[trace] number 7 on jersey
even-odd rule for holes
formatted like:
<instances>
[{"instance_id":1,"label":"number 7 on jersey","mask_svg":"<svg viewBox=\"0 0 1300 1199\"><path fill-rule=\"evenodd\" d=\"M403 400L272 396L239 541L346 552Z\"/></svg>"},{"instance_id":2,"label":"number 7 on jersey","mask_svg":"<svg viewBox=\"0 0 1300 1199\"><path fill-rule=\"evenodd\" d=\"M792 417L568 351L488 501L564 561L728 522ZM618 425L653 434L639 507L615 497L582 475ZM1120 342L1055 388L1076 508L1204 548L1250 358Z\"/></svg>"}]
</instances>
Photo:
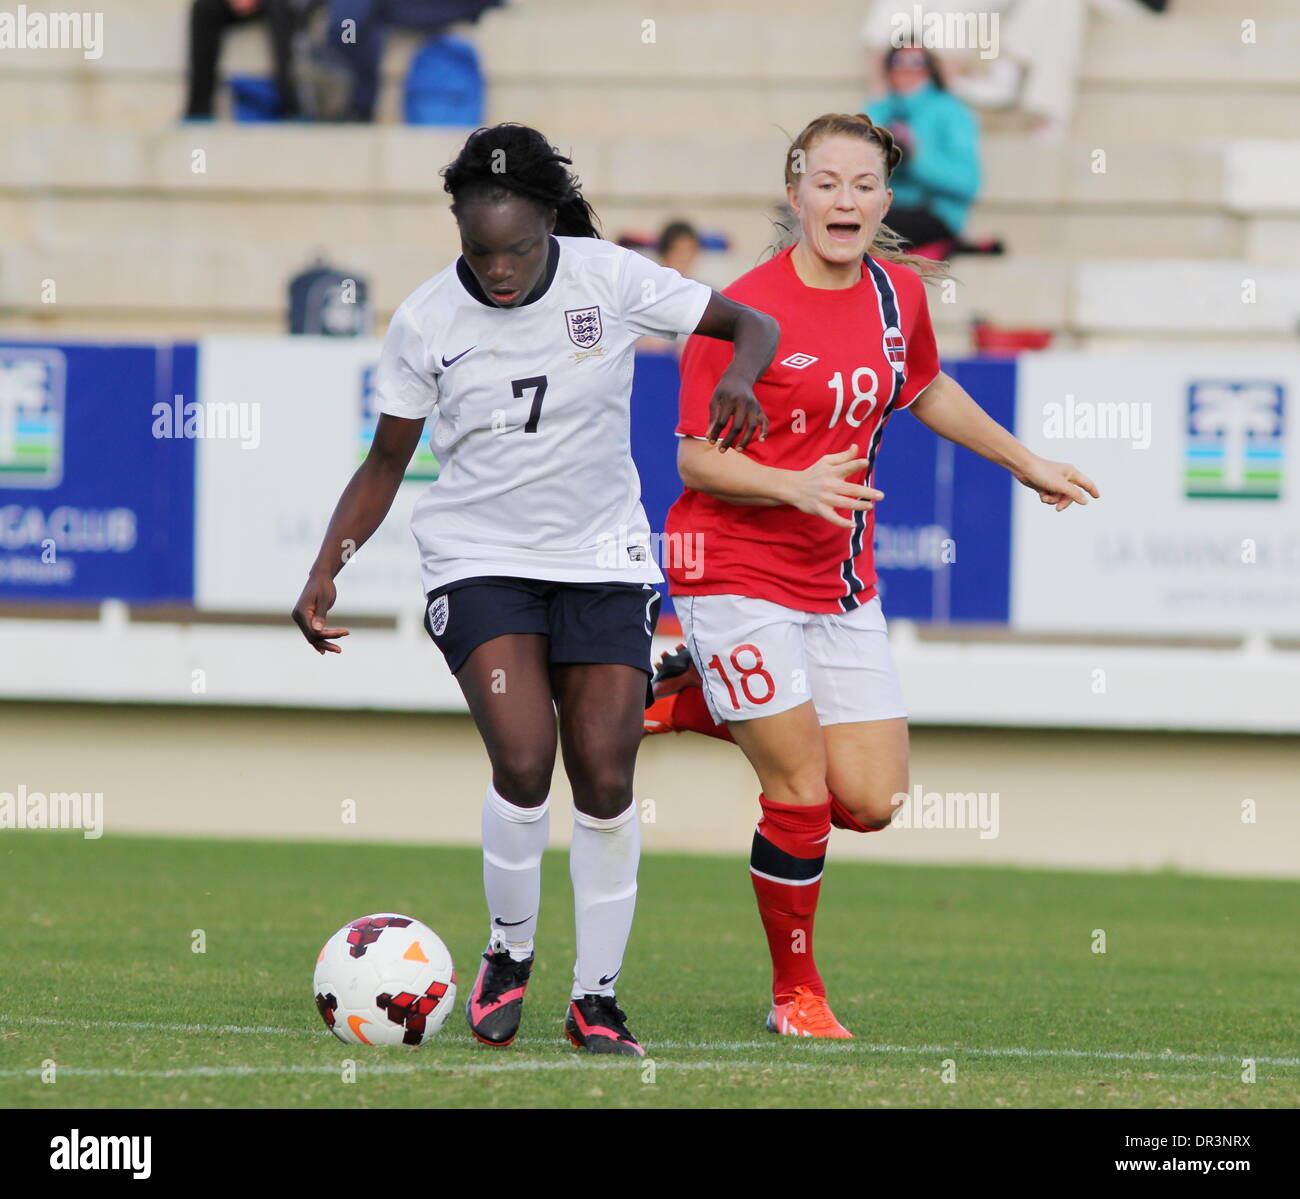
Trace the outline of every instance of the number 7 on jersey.
<instances>
[{"instance_id":1,"label":"number 7 on jersey","mask_svg":"<svg viewBox=\"0 0 1300 1199\"><path fill-rule=\"evenodd\" d=\"M542 405L546 393L547 381L546 375L515 380L511 382L514 398L522 398L525 391L531 388L535 389L528 419L523 428L523 432L527 433L536 432Z\"/></svg>"}]
</instances>

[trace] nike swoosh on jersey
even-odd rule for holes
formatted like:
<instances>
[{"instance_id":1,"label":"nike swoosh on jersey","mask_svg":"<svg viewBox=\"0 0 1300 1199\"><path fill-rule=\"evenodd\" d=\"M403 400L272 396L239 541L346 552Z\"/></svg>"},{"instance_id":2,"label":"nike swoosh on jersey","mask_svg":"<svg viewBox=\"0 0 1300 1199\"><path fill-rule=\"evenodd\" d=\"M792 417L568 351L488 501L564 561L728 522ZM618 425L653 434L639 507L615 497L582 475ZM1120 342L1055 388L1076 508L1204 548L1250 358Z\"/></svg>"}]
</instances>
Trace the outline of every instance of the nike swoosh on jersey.
<instances>
[{"instance_id":1,"label":"nike swoosh on jersey","mask_svg":"<svg viewBox=\"0 0 1300 1199\"><path fill-rule=\"evenodd\" d=\"M442 364L444 368L448 367L473 350L477 346L472 347L449 359L445 356L442 357Z\"/></svg>"}]
</instances>

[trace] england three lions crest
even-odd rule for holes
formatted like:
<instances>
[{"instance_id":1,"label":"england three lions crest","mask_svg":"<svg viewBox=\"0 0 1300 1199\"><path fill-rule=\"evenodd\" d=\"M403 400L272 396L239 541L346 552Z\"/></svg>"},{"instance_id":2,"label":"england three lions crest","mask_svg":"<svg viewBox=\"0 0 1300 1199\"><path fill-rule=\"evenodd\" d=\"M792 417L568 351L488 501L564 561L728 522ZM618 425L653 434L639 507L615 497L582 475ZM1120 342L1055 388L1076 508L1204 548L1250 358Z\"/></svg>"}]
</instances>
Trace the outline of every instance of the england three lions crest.
<instances>
[{"instance_id":1,"label":"england three lions crest","mask_svg":"<svg viewBox=\"0 0 1300 1199\"><path fill-rule=\"evenodd\" d=\"M581 349L589 349L597 344L601 339L603 331L599 306L593 306L588 308L565 311L566 325L571 341Z\"/></svg>"},{"instance_id":2,"label":"england three lions crest","mask_svg":"<svg viewBox=\"0 0 1300 1199\"><path fill-rule=\"evenodd\" d=\"M449 597L445 594L436 598L429 606L427 614L431 634L435 637L441 636L445 632L449 617Z\"/></svg>"}]
</instances>

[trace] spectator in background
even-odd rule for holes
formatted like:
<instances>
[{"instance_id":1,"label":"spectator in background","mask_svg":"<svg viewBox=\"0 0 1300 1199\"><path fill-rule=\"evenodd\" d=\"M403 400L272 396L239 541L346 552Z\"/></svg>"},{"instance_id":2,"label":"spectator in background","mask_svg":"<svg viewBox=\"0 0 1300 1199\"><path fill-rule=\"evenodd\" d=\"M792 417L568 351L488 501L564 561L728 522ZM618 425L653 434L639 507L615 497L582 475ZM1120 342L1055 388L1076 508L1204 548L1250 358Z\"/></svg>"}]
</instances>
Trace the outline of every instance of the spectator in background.
<instances>
[{"instance_id":1,"label":"spectator in background","mask_svg":"<svg viewBox=\"0 0 1300 1199\"><path fill-rule=\"evenodd\" d=\"M1033 133L1041 140L1056 140L1066 135L1073 113L1088 15L1091 11L1104 19L1147 21L1166 8L1165 0L982 0L976 12L966 0L916 0L905 8L895 0L872 0L862 28L863 39L872 54L900 45L935 45L952 92L978 108L1018 108L1033 120ZM926 25L915 26L916 14L940 27L947 17L981 18L993 36L993 44L984 48L964 39L948 46L926 36Z\"/></svg>"},{"instance_id":2,"label":"spectator in background","mask_svg":"<svg viewBox=\"0 0 1300 1199\"><path fill-rule=\"evenodd\" d=\"M702 248L702 242L696 229L686 220L676 218L666 223L656 239L651 239L647 234L625 233L617 239L617 244L649 257L652 250L662 265L676 271L685 278L694 278L694 270ZM672 340L643 335L636 342L637 352L680 355L684 339Z\"/></svg>"},{"instance_id":3,"label":"spectator in background","mask_svg":"<svg viewBox=\"0 0 1300 1199\"><path fill-rule=\"evenodd\" d=\"M390 27L413 29L432 35L457 22L476 22L485 10L505 4L505 0L329 0L329 23L327 37L331 50L352 75L351 120L373 122L379 93L382 59L386 30Z\"/></svg>"},{"instance_id":4,"label":"spectator in background","mask_svg":"<svg viewBox=\"0 0 1300 1199\"><path fill-rule=\"evenodd\" d=\"M694 227L686 220L676 219L667 224L660 233L657 245L657 252L661 264L675 270L685 278L694 278L694 271L701 249L700 239Z\"/></svg>"},{"instance_id":5,"label":"spectator in background","mask_svg":"<svg viewBox=\"0 0 1300 1199\"><path fill-rule=\"evenodd\" d=\"M940 242L949 243L959 238L980 184L977 122L967 105L946 90L935 56L922 47L891 47L885 59L888 93L866 105L864 110L874 123L887 127L905 155L890 179L894 199L886 218L887 225L918 249Z\"/></svg>"},{"instance_id":6,"label":"spectator in background","mask_svg":"<svg viewBox=\"0 0 1300 1199\"><path fill-rule=\"evenodd\" d=\"M280 94L281 116L294 118L300 112L292 70L293 38L300 18L314 4L312 0L193 0L190 17L189 78L186 119L212 119L217 71L222 38L228 28L263 16L267 19L272 51L274 78Z\"/></svg>"}]
</instances>

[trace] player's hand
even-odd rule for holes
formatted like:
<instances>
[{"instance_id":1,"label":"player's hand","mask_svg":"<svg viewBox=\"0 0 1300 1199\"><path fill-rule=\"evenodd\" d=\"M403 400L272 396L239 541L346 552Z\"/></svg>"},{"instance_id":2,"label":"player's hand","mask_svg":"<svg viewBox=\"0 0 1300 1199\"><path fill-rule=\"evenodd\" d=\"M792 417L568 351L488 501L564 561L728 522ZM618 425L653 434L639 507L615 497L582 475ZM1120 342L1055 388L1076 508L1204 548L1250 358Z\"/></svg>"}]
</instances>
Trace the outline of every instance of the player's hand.
<instances>
[{"instance_id":1,"label":"player's hand","mask_svg":"<svg viewBox=\"0 0 1300 1199\"><path fill-rule=\"evenodd\" d=\"M753 394L752 385L734 376L729 369L720 379L710 402L710 422L706 437L710 445L716 445L721 453L734 446L741 450L746 449L756 432L761 440L765 438L768 426L767 417ZM730 423L731 427L718 445L718 439Z\"/></svg>"},{"instance_id":2,"label":"player's hand","mask_svg":"<svg viewBox=\"0 0 1300 1199\"><path fill-rule=\"evenodd\" d=\"M292 617L307 640L320 655L327 652L341 653L341 647L333 643L333 639L350 635L347 628L326 628L325 619L336 600L336 589L332 578L327 575L312 575L308 580L292 612Z\"/></svg>"},{"instance_id":3,"label":"player's hand","mask_svg":"<svg viewBox=\"0 0 1300 1199\"><path fill-rule=\"evenodd\" d=\"M1100 499L1100 493L1096 485L1082 471L1070 464L1053 462L1035 455L1025 469L1012 472L1022 484L1038 492L1042 503L1055 506L1057 511L1062 511L1072 503L1085 505L1089 502L1088 495Z\"/></svg>"},{"instance_id":4,"label":"player's hand","mask_svg":"<svg viewBox=\"0 0 1300 1199\"><path fill-rule=\"evenodd\" d=\"M855 443L848 450L824 456L810 466L793 474L790 504L799 510L819 517L846 529L854 528L853 520L840 515L835 509L870 510L875 502L884 498L884 493L864 485L849 483L846 477L868 467L868 459L856 457L858 448Z\"/></svg>"}]
</instances>

